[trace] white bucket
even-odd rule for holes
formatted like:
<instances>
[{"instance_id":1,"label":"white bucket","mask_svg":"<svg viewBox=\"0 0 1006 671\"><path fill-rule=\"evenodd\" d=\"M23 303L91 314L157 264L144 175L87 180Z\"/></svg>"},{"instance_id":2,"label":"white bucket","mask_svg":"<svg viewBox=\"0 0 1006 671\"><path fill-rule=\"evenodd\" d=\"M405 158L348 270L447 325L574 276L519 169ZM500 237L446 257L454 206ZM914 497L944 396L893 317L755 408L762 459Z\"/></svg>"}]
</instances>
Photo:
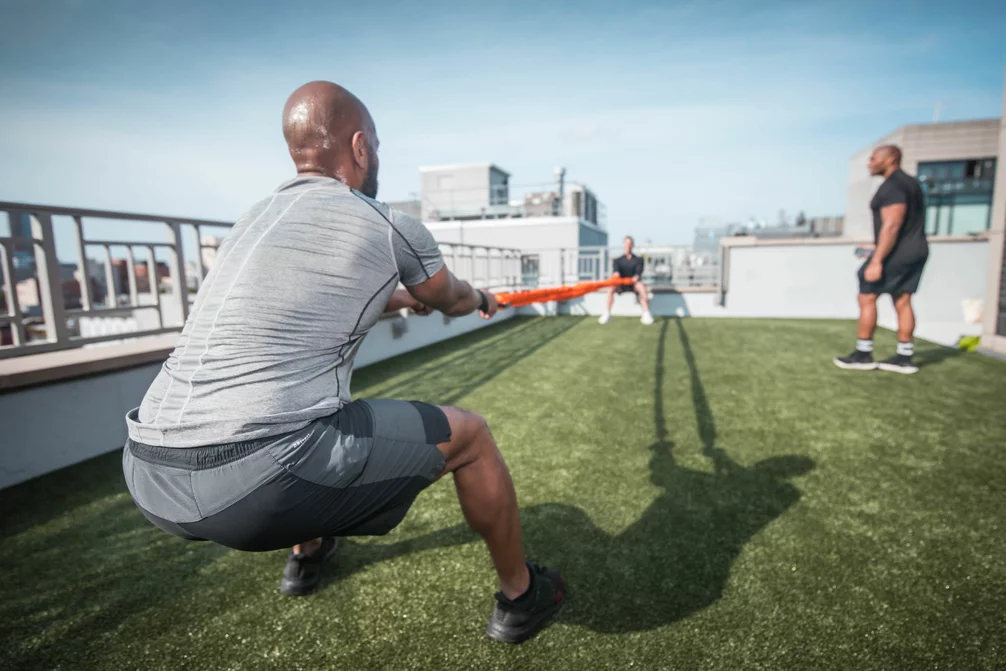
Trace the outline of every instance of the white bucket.
<instances>
[{"instance_id":1,"label":"white bucket","mask_svg":"<svg viewBox=\"0 0 1006 671\"><path fill-rule=\"evenodd\" d=\"M983 321L984 299L967 298L962 300L962 308L965 321L969 323L980 323Z\"/></svg>"}]
</instances>

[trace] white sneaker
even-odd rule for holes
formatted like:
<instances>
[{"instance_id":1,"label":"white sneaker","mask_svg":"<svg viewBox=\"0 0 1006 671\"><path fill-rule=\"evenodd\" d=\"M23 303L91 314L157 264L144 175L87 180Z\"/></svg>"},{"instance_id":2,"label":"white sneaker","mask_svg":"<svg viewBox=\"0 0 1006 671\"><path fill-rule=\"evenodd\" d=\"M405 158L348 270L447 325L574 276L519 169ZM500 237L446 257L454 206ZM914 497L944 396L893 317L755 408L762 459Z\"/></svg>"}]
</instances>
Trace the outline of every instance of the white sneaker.
<instances>
[{"instance_id":1,"label":"white sneaker","mask_svg":"<svg viewBox=\"0 0 1006 671\"><path fill-rule=\"evenodd\" d=\"M610 313L604 312L606 313L602 313L601 317L599 319L599 323L603 325L603 324L607 324L610 320L611 316Z\"/></svg>"},{"instance_id":2,"label":"white sneaker","mask_svg":"<svg viewBox=\"0 0 1006 671\"><path fill-rule=\"evenodd\" d=\"M649 311L647 311L642 314L641 320L642 324L647 325L653 325L654 321L653 317Z\"/></svg>"}]
</instances>

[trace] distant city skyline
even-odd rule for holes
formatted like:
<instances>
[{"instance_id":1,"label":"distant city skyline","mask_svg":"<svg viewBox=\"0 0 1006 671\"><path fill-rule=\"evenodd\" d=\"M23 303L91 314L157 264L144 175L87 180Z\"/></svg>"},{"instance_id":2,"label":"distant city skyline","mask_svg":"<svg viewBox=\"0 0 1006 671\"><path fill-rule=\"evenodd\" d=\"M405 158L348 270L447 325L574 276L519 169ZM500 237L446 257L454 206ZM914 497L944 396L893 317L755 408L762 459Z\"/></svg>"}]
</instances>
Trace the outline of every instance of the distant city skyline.
<instances>
[{"instance_id":1,"label":"distant city skyline","mask_svg":"<svg viewBox=\"0 0 1006 671\"><path fill-rule=\"evenodd\" d=\"M491 161L512 172L514 184L551 182L555 165L566 166L569 180L587 184L605 205L612 240L627 233L665 243L689 243L701 217L743 222L752 216L773 221L779 209L811 216L842 215L852 153L903 124L999 116L1006 56L1006 7L1000 1L956 5L935 2L845 3L826 8L800 3L691 3L667 8L658 3L575 3L468 5L385 3L343 7L291 2L280 10L241 3L94 3L66 2L4 3L0 11L6 34L0 48L0 199L230 220L293 174L278 125L282 103L295 86L314 78L342 82L366 102L375 116L381 141L381 200L404 200L419 191L419 165Z\"/></svg>"}]
</instances>

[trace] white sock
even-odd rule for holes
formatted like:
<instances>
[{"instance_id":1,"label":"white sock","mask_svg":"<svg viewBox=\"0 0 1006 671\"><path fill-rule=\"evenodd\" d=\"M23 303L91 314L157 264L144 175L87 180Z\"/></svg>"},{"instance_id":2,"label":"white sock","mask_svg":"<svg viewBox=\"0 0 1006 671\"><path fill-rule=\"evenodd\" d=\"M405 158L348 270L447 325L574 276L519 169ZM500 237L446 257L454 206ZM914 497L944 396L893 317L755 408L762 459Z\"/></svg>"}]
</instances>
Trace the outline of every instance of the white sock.
<instances>
[{"instance_id":1,"label":"white sock","mask_svg":"<svg viewBox=\"0 0 1006 671\"><path fill-rule=\"evenodd\" d=\"M861 352L868 353L872 353L873 349L873 343L872 339L857 339L856 350Z\"/></svg>"},{"instance_id":2,"label":"white sock","mask_svg":"<svg viewBox=\"0 0 1006 671\"><path fill-rule=\"evenodd\" d=\"M914 355L914 343L910 341L908 342L898 342L897 347L897 354L902 356L906 356L910 357Z\"/></svg>"}]
</instances>

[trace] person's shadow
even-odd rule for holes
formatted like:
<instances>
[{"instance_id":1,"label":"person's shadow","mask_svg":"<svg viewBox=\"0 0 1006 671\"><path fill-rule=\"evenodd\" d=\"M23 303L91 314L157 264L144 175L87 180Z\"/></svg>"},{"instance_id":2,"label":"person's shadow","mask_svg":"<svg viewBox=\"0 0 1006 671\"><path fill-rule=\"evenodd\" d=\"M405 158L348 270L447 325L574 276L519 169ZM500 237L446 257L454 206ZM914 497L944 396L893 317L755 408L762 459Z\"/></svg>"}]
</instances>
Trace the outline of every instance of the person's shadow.
<instances>
[{"instance_id":1,"label":"person's shadow","mask_svg":"<svg viewBox=\"0 0 1006 671\"><path fill-rule=\"evenodd\" d=\"M634 524L613 536L596 526L583 510L573 505L553 503L523 508L521 518L528 555L562 571L569 584L569 601L558 621L583 625L598 632L613 633L647 630L672 623L714 603L721 597L733 563L748 540L799 500L801 493L788 479L811 471L815 462L803 456L775 456L747 468L738 464L716 445L716 428L686 332L680 320L675 320L691 379L691 394L704 456L712 461L712 473L689 469L676 463L663 409L664 356L669 320L663 320L657 352L654 397L655 442L650 445L650 480L664 491ZM420 548L466 541L464 529L456 526L414 540Z\"/></svg>"}]
</instances>

